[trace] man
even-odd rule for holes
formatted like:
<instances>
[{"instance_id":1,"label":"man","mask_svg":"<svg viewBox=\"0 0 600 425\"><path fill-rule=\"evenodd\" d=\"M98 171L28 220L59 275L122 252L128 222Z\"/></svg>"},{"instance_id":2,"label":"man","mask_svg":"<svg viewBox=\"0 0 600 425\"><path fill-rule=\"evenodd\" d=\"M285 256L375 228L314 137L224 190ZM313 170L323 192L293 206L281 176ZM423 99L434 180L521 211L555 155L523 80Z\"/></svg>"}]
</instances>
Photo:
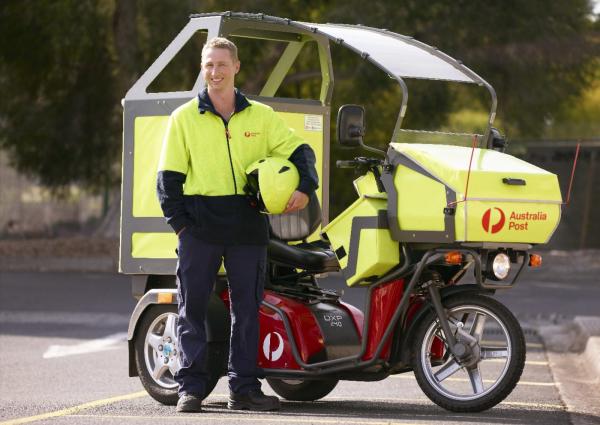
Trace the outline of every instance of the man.
<instances>
[{"instance_id":1,"label":"man","mask_svg":"<svg viewBox=\"0 0 600 425\"><path fill-rule=\"evenodd\" d=\"M230 395L228 409L275 410L279 408L278 397L264 396L257 378L258 328L258 310L262 299L268 237L268 221L244 193L246 166L269 155L287 158L298 168L301 183L289 199L285 213L305 208L311 193L318 187L314 151L290 130L270 107L248 99L234 87L235 76L240 68L236 46L225 38L212 38L202 49L202 73L207 87L197 97L175 110L170 117L161 153L157 183L159 202L167 220L179 237L177 274L178 280L179 321L177 329L181 368L174 378L179 384L178 412L199 412L206 390L207 376L205 362L207 345L204 325L209 297L223 258L229 285L232 322L228 371Z\"/></svg>"}]
</instances>

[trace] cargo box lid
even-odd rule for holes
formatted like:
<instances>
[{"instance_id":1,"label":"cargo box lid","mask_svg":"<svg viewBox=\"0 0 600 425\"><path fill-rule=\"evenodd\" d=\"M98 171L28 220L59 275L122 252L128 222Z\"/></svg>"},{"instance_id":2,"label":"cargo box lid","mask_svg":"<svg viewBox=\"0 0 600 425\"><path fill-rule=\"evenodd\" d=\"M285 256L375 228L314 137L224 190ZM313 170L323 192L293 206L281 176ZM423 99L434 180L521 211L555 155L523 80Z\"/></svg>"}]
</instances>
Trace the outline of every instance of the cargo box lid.
<instances>
[{"instance_id":1,"label":"cargo box lid","mask_svg":"<svg viewBox=\"0 0 600 425\"><path fill-rule=\"evenodd\" d=\"M473 200L518 200L554 203L561 203L562 199L558 180L556 175L510 155L493 150L446 145L431 144L391 143L390 146L397 152L403 155L438 179L455 192L458 200L463 199L469 170L469 164L471 160L471 174L469 178L468 199Z\"/></svg>"}]
</instances>

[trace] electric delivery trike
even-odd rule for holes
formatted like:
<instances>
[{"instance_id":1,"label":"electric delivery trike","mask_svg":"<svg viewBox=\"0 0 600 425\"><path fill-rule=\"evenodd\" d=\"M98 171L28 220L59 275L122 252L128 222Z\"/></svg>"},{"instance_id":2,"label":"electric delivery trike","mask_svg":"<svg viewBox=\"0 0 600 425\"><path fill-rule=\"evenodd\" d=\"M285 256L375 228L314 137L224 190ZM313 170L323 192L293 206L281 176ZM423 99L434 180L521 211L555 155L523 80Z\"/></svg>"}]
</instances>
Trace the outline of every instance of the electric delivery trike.
<instances>
[{"instance_id":1,"label":"electric delivery trike","mask_svg":"<svg viewBox=\"0 0 600 425\"><path fill-rule=\"evenodd\" d=\"M432 47L400 34L364 26L306 23L264 15L226 12L192 15L188 24L133 86L124 99L124 135L120 272L131 275L133 294L138 300L128 330L130 376L138 376L149 394L164 405L177 403L177 386L172 377L179 367L176 327L177 317L175 236L164 220L154 193L158 156L168 116L173 110L196 95L203 85L200 75L189 91L152 93L147 88L194 34L277 41L286 45L256 99L272 106L315 150L321 186L305 210L295 213L269 216L271 227L267 278L260 314L259 366L272 389L286 400L315 401L328 395L340 380L373 381L411 371L425 394L437 404L451 411L474 412L491 408L507 397L519 381L525 362L525 340L520 325L508 309L493 298L494 292L511 288L525 266L540 266L542 258L529 252L534 245L547 243L560 221L562 199L557 176L505 153L506 142L493 126L497 99L492 86L464 65ZM359 177L353 181L358 199L336 217L329 221L330 110L333 82L330 43L348 48L395 80L402 90L398 117L386 152L366 145L364 107L345 104L337 114L337 140L343 146L361 148L364 156L336 162L336 166L355 169ZM427 136L429 132L402 128L408 100L407 78L476 84L489 92L491 103L486 132L473 135L473 146L398 142L401 132L418 132ZM226 373L230 322L226 274L218 276L210 301L206 327L209 349L210 391ZM321 68L320 96L314 100L276 97L279 88L304 45L313 46ZM350 287L368 287L364 311L342 301L338 292L321 287L324 275L338 273Z\"/></svg>"}]
</instances>

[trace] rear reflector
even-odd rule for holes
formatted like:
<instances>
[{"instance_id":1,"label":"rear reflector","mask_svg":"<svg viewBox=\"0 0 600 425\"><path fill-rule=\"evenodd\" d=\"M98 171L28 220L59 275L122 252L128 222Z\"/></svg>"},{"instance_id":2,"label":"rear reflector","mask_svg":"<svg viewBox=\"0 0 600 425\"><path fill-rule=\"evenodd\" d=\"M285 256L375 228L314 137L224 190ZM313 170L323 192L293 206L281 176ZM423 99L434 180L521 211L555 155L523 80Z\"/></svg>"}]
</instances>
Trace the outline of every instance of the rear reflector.
<instances>
[{"instance_id":1,"label":"rear reflector","mask_svg":"<svg viewBox=\"0 0 600 425\"><path fill-rule=\"evenodd\" d=\"M173 301L173 294L171 293L159 293L157 298L157 302L160 304L171 304Z\"/></svg>"}]
</instances>

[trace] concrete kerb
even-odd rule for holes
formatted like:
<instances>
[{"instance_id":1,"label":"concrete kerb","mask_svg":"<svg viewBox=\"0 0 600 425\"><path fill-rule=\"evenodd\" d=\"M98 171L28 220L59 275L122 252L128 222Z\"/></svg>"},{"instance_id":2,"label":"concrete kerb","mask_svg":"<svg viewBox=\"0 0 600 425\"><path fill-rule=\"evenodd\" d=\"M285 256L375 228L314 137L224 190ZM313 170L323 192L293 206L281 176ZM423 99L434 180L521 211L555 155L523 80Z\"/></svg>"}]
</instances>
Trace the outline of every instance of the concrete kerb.
<instances>
[{"instance_id":1,"label":"concrete kerb","mask_svg":"<svg viewBox=\"0 0 600 425\"><path fill-rule=\"evenodd\" d=\"M600 377L600 317L577 316L574 320L575 325L579 331L579 337L584 348L583 355L587 363L597 376Z\"/></svg>"},{"instance_id":2,"label":"concrete kerb","mask_svg":"<svg viewBox=\"0 0 600 425\"><path fill-rule=\"evenodd\" d=\"M559 353L577 353L586 365L590 372L600 379L600 317L594 316L577 316L572 321L565 324L557 325L543 325L538 328L539 334L543 340L547 350Z\"/></svg>"},{"instance_id":3,"label":"concrete kerb","mask_svg":"<svg viewBox=\"0 0 600 425\"><path fill-rule=\"evenodd\" d=\"M561 325L542 325L538 326L538 332L546 347L546 353L553 378L563 402L570 416L570 423L574 425L588 425L592 423L597 423L596 419L600 417L600 346L600 317L577 316L573 320Z\"/></svg>"},{"instance_id":4,"label":"concrete kerb","mask_svg":"<svg viewBox=\"0 0 600 425\"><path fill-rule=\"evenodd\" d=\"M588 363L591 367L595 369L596 376L600 377L600 336L593 336L588 339L584 353L584 355Z\"/></svg>"},{"instance_id":5,"label":"concrete kerb","mask_svg":"<svg viewBox=\"0 0 600 425\"><path fill-rule=\"evenodd\" d=\"M106 256L100 257L75 257L71 258L59 257L45 257L23 258L14 257L0 258L0 271L14 271L51 272L117 272L118 268L118 264L117 259Z\"/></svg>"},{"instance_id":6,"label":"concrete kerb","mask_svg":"<svg viewBox=\"0 0 600 425\"><path fill-rule=\"evenodd\" d=\"M63 271L74 272L116 272L118 267L118 261L119 243L118 238L105 238L80 235L67 237L43 238L0 239L0 271L42 272L46 271L59 272Z\"/></svg>"}]
</instances>

